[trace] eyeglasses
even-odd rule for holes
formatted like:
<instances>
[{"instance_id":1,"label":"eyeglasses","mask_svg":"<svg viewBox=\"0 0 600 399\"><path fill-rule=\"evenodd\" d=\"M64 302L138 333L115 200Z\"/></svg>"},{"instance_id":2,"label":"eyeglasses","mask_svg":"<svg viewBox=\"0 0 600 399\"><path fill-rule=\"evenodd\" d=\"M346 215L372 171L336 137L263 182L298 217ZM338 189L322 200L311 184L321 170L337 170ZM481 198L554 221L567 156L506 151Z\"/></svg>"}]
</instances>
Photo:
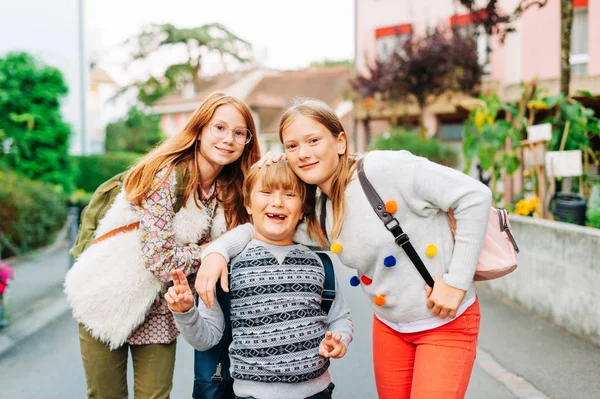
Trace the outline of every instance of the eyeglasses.
<instances>
[{"instance_id":1,"label":"eyeglasses","mask_svg":"<svg viewBox=\"0 0 600 399\"><path fill-rule=\"evenodd\" d=\"M243 145L247 144L251 141L252 137L250 130L246 128L240 127L233 129L229 128L227 124L223 122L211 122L209 130L212 136L216 138L221 139L227 137L230 131L233 133L233 137L236 143Z\"/></svg>"}]
</instances>

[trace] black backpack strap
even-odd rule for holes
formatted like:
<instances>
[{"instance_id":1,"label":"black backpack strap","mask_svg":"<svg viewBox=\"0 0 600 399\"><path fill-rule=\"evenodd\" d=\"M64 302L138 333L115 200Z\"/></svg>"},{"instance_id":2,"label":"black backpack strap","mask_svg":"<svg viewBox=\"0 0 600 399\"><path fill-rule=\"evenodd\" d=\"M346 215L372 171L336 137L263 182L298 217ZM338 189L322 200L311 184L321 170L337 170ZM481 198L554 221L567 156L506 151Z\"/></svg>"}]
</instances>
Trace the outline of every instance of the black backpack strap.
<instances>
[{"instance_id":1,"label":"black backpack strap","mask_svg":"<svg viewBox=\"0 0 600 399\"><path fill-rule=\"evenodd\" d=\"M403 248L403 249L425 281L430 287L434 287L434 281L418 254L412 245L408 236L402 229L397 219L386 211L385 205L376 191L367 178L364 169L364 158L361 158L358 162L357 172L360 183L363 190L373 209L379 218L383 221L384 225L394 236L396 244Z\"/></svg>"},{"instance_id":2,"label":"black backpack strap","mask_svg":"<svg viewBox=\"0 0 600 399\"><path fill-rule=\"evenodd\" d=\"M324 267L325 279L322 294L321 308L328 313L334 301L336 296L336 292L335 275L332 261L328 254L321 252L316 252L322 262Z\"/></svg>"},{"instance_id":3,"label":"black backpack strap","mask_svg":"<svg viewBox=\"0 0 600 399\"><path fill-rule=\"evenodd\" d=\"M320 197L320 226L325 237L328 242L329 240L326 228L326 207L327 197L323 192Z\"/></svg>"}]
</instances>

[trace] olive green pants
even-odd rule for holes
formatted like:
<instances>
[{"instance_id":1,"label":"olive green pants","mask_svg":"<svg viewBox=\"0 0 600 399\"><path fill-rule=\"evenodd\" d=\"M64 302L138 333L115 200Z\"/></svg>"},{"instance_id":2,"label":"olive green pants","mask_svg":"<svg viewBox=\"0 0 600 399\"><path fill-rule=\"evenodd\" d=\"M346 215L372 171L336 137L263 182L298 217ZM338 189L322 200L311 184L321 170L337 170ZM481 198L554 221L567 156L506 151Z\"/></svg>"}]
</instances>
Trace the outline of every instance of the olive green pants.
<instances>
[{"instance_id":1,"label":"olive green pants","mask_svg":"<svg viewBox=\"0 0 600 399\"><path fill-rule=\"evenodd\" d=\"M176 340L169 344L132 345L126 344L115 350L110 351L109 346L92 337L80 323L79 328L80 348L86 377L88 398L101 399L128 399L127 374L128 351L131 351L133 361L134 379L134 391L135 399L168 399L171 392L176 350Z\"/></svg>"}]
</instances>

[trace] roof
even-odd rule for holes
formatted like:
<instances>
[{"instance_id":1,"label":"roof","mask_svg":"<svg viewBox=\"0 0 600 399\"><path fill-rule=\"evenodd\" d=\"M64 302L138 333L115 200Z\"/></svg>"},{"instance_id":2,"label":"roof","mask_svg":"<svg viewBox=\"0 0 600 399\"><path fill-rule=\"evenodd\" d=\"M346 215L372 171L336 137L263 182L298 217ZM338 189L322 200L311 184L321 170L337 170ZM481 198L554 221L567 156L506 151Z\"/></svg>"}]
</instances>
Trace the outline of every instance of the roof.
<instances>
[{"instance_id":1,"label":"roof","mask_svg":"<svg viewBox=\"0 0 600 399\"><path fill-rule=\"evenodd\" d=\"M228 72L209 77L204 78L200 87L200 92L190 98L186 98L179 93L173 93L157 101L153 105L153 107L166 105L185 104L193 104L198 105L211 93L224 90L239 80L243 78L251 72L251 70L246 71Z\"/></svg>"},{"instance_id":2,"label":"roof","mask_svg":"<svg viewBox=\"0 0 600 399\"><path fill-rule=\"evenodd\" d=\"M236 96L246 102L259 117L261 132L268 133L277 132L280 118L286 109L293 104L296 99L304 97L322 100L334 109L343 101L345 94L349 87L348 79L351 75L351 69L346 66L311 68L299 71L252 70L220 74L204 81L200 92L192 98L186 98L179 93L172 94L163 98L152 105L153 113L159 114L176 112L193 111L211 93L217 91L226 91L246 81L245 89L248 94L241 95L236 92Z\"/></svg>"},{"instance_id":3,"label":"roof","mask_svg":"<svg viewBox=\"0 0 600 399\"><path fill-rule=\"evenodd\" d=\"M253 90L246 100L247 104L258 113L261 125L261 131L267 133L273 133L278 131L279 119L287 108L292 105L296 99L305 97L320 100L326 103L331 107L335 109L342 100L349 86L348 81L351 75L351 69L345 66L336 66L323 68L312 68L300 71L275 71L267 74Z\"/></svg>"},{"instance_id":4,"label":"roof","mask_svg":"<svg viewBox=\"0 0 600 399\"><path fill-rule=\"evenodd\" d=\"M93 67L90 73L90 84L94 85L101 84L109 84L116 85L116 82L109 76L107 72L102 69L98 67Z\"/></svg>"}]
</instances>

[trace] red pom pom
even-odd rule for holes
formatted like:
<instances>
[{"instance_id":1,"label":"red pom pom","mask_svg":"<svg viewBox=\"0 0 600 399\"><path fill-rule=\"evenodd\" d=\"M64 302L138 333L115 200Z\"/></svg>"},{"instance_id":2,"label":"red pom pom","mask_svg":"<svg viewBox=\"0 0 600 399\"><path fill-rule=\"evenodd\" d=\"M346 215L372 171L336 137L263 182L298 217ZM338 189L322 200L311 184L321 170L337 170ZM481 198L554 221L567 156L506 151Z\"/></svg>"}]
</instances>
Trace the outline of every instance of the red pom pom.
<instances>
[{"instance_id":1,"label":"red pom pom","mask_svg":"<svg viewBox=\"0 0 600 399\"><path fill-rule=\"evenodd\" d=\"M366 285L370 285L372 283L372 279L371 279L364 275L363 274L360 278L362 282Z\"/></svg>"}]
</instances>

